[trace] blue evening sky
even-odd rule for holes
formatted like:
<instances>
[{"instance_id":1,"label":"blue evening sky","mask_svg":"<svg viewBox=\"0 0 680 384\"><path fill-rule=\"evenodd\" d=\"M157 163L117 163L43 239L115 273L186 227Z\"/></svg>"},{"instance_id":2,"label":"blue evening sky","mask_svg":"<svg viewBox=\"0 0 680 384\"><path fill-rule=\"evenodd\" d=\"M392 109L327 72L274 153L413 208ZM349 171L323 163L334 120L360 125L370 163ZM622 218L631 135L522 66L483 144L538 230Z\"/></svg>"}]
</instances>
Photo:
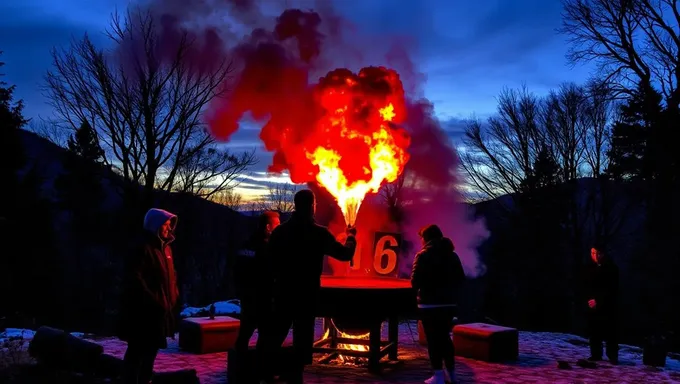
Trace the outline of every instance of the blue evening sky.
<instances>
[{"instance_id":1,"label":"blue evening sky","mask_svg":"<svg viewBox=\"0 0 680 384\"><path fill-rule=\"evenodd\" d=\"M425 96L434 103L437 115L456 142L462 128L460 120L472 116L484 117L495 112L495 98L504 86L518 87L525 83L531 91L542 94L566 81L585 82L591 68L582 66L571 69L564 58L567 47L564 37L554 32L560 25L561 2L557 0L485 0L469 2L449 0L334 0L335 8L359 28L368 31L410 36L418 42L419 49L414 59L426 75ZM87 31L96 39L104 40L100 32L108 25L111 12L128 4L126 0L5 0L0 3L0 50L5 51L0 60L5 61L5 81L17 85L16 96L25 100L27 117L49 116L50 110L39 90L43 75L50 65L50 47L68 44L72 36L79 37ZM235 148L256 145L256 130L252 129L237 133L232 143ZM270 157L262 154L262 159L255 171L264 170ZM285 0L261 0L265 4L283 5Z\"/></svg>"}]
</instances>

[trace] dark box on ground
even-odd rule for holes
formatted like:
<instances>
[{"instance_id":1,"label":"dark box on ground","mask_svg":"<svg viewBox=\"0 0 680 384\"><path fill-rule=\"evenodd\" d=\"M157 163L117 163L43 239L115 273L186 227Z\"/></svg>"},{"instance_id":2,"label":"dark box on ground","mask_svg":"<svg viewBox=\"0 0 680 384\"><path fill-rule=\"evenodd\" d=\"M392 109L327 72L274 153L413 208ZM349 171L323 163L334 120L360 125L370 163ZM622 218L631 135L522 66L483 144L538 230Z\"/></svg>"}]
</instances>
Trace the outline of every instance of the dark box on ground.
<instances>
[{"instance_id":1,"label":"dark box on ground","mask_svg":"<svg viewBox=\"0 0 680 384\"><path fill-rule=\"evenodd\" d=\"M458 325L453 328L453 341L457 356L465 357L483 361L492 362L512 361L518 359L518 332L516 329L505 327L481 323L466 324Z\"/></svg>"},{"instance_id":2,"label":"dark box on ground","mask_svg":"<svg viewBox=\"0 0 680 384\"><path fill-rule=\"evenodd\" d=\"M233 348L239 332L240 324L240 320L227 316L218 316L212 319L206 317L196 318L188 318L181 321L179 329L179 347L183 350L191 353L200 354L223 352Z\"/></svg>"}]
</instances>

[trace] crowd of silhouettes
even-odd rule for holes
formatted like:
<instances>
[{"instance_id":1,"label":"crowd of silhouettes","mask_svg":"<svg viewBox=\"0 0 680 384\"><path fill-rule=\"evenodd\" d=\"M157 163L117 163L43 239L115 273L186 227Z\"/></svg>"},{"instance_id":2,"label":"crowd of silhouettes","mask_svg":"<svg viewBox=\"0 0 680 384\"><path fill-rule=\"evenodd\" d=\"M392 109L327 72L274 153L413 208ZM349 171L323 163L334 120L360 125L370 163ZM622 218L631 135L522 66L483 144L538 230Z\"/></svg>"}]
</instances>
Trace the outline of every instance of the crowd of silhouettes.
<instances>
[{"instance_id":1,"label":"crowd of silhouettes","mask_svg":"<svg viewBox=\"0 0 680 384\"><path fill-rule=\"evenodd\" d=\"M236 262L237 294L241 304L240 327L234 351L233 370L237 382L249 383L254 376L261 384L272 382L275 377L274 366L288 333L293 330L293 358L286 377L288 383L302 383L305 366L312 363L316 307L325 255L346 262L352 262L357 244L355 227L347 227L344 245L327 228L315 222L316 199L311 189L296 192L294 199L295 210L289 220L282 224L278 212L266 211L261 216L256 231L240 250ZM178 290L171 245L178 218L170 212L155 208L148 211L144 219L144 234L137 252L131 253L126 265L120 317L119 337L128 343L123 366L123 382L127 384L150 383L158 350L167 347L167 338L175 338ZM427 342L428 353L433 374L425 384L455 383L454 347L450 334L456 313L458 297L465 273L452 241L444 235L438 225L429 225L419 230L422 248L416 255L412 266L411 285L417 292L418 313ZM591 362L602 360L602 343L606 341L606 355L613 364L618 364L617 320L618 300L618 270L600 244L591 249L592 262L587 271L585 289L590 331ZM249 342L257 328L258 334L255 357L257 372L250 372L248 360Z\"/></svg>"}]
</instances>

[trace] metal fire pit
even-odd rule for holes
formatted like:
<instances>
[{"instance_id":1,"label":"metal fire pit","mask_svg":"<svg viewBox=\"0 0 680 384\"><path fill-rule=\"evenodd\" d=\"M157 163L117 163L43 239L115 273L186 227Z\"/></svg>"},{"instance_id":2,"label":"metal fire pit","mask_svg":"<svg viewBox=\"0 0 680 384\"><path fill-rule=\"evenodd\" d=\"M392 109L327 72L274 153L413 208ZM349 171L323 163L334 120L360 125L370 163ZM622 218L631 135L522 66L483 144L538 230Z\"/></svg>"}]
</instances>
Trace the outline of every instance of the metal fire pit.
<instances>
[{"instance_id":1,"label":"metal fire pit","mask_svg":"<svg viewBox=\"0 0 680 384\"><path fill-rule=\"evenodd\" d=\"M414 314L416 309L415 293L408 280L394 278L322 276L321 287L317 309L317 317L324 317L324 324L328 326L328 337L314 343L314 352L327 354L329 358L339 355L368 358L368 369L373 372L379 371L381 360L386 354L390 360L397 360L398 348L398 318ZM359 351L338 348L338 344L364 345L368 347L368 351ZM337 331L351 335L369 335L368 340L341 337ZM386 320L388 324L388 338L384 341L381 336L381 326Z\"/></svg>"}]
</instances>

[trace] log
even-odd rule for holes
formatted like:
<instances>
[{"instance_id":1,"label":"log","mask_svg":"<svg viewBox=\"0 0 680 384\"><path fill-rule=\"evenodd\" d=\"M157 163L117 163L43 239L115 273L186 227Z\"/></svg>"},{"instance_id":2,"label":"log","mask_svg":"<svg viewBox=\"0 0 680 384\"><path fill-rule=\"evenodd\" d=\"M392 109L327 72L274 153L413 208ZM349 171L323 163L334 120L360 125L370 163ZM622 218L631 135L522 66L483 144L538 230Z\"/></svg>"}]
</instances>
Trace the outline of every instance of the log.
<instances>
[{"instance_id":1,"label":"log","mask_svg":"<svg viewBox=\"0 0 680 384\"><path fill-rule=\"evenodd\" d=\"M45 365L53 369L62 370L67 370L85 373L94 373L100 356L103 352L103 346L71 335L62 330L44 326L39 328L29 345L29 354L41 364Z\"/></svg>"}]
</instances>

